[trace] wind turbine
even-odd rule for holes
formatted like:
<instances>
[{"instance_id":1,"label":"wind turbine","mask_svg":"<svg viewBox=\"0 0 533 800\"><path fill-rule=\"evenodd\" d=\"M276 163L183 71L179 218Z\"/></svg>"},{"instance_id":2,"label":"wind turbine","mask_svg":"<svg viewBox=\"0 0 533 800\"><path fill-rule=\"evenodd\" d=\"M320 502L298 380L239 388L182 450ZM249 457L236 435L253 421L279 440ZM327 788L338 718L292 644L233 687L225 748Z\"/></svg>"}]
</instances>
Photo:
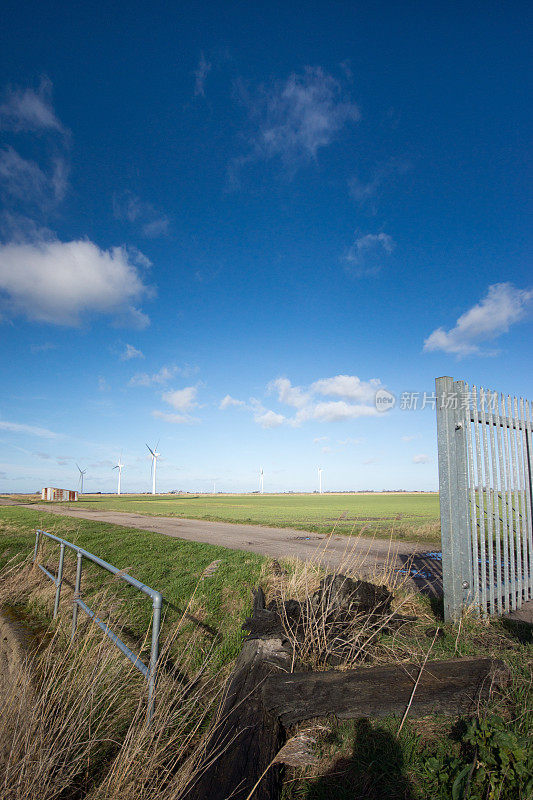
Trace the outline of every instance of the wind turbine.
<instances>
[{"instance_id":1,"label":"wind turbine","mask_svg":"<svg viewBox=\"0 0 533 800\"><path fill-rule=\"evenodd\" d=\"M155 495L156 493L156 476L157 458L161 455L157 451L158 442L153 450L146 444L147 448L151 454L152 458L151 466L152 478L152 494Z\"/></svg>"},{"instance_id":2,"label":"wind turbine","mask_svg":"<svg viewBox=\"0 0 533 800\"><path fill-rule=\"evenodd\" d=\"M260 474L260 494L263 494L264 492L264 472L262 467L261 466L259 476Z\"/></svg>"},{"instance_id":3,"label":"wind turbine","mask_svg":"<svg viewBox=\"0 0 533 800\"><path fill-rule=\"evenodd\" d=\"M316 469L318 469L319 489L319 493L321 494L323 493L322 486L322 478L323 468L321 468L320 466Z\"/></svg>"},{"instance_id":4,"label":"wind turbine","mask_svg":"<svg viewBox=\"0 0 533 800\"><path fill-rule=\"evenodd\" d=\"M117 465L114 466L113 469L118 469L118 480L117 495L121 495L121 475L122 469L125 465L121 462L122 453L118 461Z\"/></svg>"},{"instance_id":5,"label":"wind turbine","mask_svg":"<svg viewBox=\"0 0 533 800\"><path fill-rule=\"evenodd\" d=\"M80 475L79 482L80 490L80 494L83 494L83 486L84 476L86 473L87 469L82 470L76 462L76 465L79 471Z\"/></svg>"}]
</instances>

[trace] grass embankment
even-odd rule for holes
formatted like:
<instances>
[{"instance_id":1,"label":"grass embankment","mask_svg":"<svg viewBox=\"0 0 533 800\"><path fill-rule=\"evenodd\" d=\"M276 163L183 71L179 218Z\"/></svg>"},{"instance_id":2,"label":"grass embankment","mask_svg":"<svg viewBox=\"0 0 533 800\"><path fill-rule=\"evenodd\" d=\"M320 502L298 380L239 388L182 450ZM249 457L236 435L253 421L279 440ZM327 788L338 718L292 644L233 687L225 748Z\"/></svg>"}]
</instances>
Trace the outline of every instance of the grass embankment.
<instances>
[{"instance_id":1,"label":"grass embankment","mask_svg":"<svg viewBox=\"0 0 533 800\"><path fill-rule=\"evenodd\" d=\"M165 627L171 626L187 607L188 617L181 634L185 638L193 631L202 631L201 643L210 648L215 641L218 658L214 661L221 665L230 661L238 653L242 639L240 626L250 607L251 588L256 585L264 559L254 554L162 536L150 532L102 523L68 518L17 507L0 507L0 569L11 558L22 560L33 551L36 529L41 528L82 547L162 593L166 601L164 608ZM98 592L107 589L113 593L114 607L128 607L128 625L136 637L142 638L150 621L151 607L149 598L85 560L83 569L82 590L88 600ZM72 607L72 591L75 569L75 554L67 549L65 559L65 582L60 603L67 609ZM32 603L32 615L42 615L43 624L48 624L54 589L53 584L42 574L43 585L48 587L46 603L37 599ZM53 574L57 572L59 546L55 543L46 544L41 560ZM209 576L200 581L205 568L217 560L221 561Z\"/></svg>"},{"instance_id":2,"label":"grass embankment","mask_svg":"<svg viewBox=\"0 0 533 800\"><path fill-rule=\"evenodd\" d=\"M318 762L312 767L287 770L283 800L364 800L450 800L457 797L472 800L529 800L533 784L528 782L527 737L533 726L531 695L531 630L498 618L486 623L466 618L457 629L442 623L438 604L396 588L395 609L418 618L391 634L384 629L371 638L354 623L353 642L345 668L363 664L395 663L490 655L503 660L510 671L507 679L468 718L457 720L435 716L402 722L398 717L340 723L324 719L316 730ZM23 739L15 737L23 769L10 764L13 775L27 791L9 791L9 800L25 800L36 796L69 800L108 800L117 796L125 800L176 800L195 762L210 701L225 672L202 668L201 658L213 652L214 637L192 620L185 619L177 634L178 646L171 676L163 675L154 730L147 734L139 712L128 729L132 700L145 696L141 679L133 680L128 662L97 635L90 656L77 650L86 639L67 645L71 589L65 588L61 619L42 671L44 688L51 681L57 689ZM240 647L240 623L249 605L249 588L261 581L269 599L304 598L314 591L321 577L320 564L285 565L287 572L272 569L269 560L210 546L171 540L146 532L46 515L19 508L1 508L0 513L0 552L2 563L12 555L22 560L33 547L35 526L45 525L162 591L182 610L195 595L189 609L198 619L223 633L214 662L227 667ZM38 622L50 617L54 586L39 572L20 565L20 576L32 586L20 588L24 610ZM321 638L311 629L303 647L295 650L295 670L305 666L328 668L316 651ZM148 618L130 594L119 608L139 633ZM72 708L75 725L64 725L54 709L59 702L59 709ZM198 584L205 567L221 557L219 569ZM0 702L0 713L7 729L16 716ZM88 570L86 592L103 587ZM120 676L103 687L104 695L94 691L104 676ZM45 734L49 726L57 741L52 748ZM36 766L47 775L46 792L41 788L44 784ZM65 687L71 701L63 704L61 693ZM73 767L69 774L60 773L66 764ZM86 629L98 632L96 626L87 624ZM119 678L129 668L128 679ZM63 784L53 784L59 774Z\"/></svg>"},{"instance_id":3,"label":"grass embankment","mask_svg":"<svg viewBox=\"0 0 533 800\"><path fill-rule=\"evenodd\" d=\"M351 535L370 535L386 538L440 542L439 498L437 493L370 493L366 494L352 494L212 495L162 495L84 496L71 507L93 510L110 510L152 515L293 528L328 535L334 528L336 533Z\"/></svg>"}]
</instances>

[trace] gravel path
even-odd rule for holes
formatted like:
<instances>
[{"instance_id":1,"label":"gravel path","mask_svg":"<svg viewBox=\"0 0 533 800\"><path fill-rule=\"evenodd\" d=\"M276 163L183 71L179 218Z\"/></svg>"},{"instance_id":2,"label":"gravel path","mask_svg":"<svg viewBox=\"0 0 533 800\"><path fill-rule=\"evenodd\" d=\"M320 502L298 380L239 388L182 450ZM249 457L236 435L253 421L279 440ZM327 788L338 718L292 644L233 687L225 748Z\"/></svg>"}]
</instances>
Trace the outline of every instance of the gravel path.
<instances>
[{"instance_id":1,"label":"gravel path","mask_svg":"<svg viewBox=\"0 0 533 800\"><path fill-rule=\"evenodd\" d=\"M421 570L422 580L417 580L420 589L429 582L438 592L440 584L440 563L431 558L430 563L422 554L435 551L435 543L399 541L395 542L367 537L350 537L338 535L326 536L294 529L166 517L158 517L125 512L64 508L58 505L40 504L22 504L7 500L0 500L2 505L18 505L47 513L71 517L75 519L93 520L131 528L136 528L186 540L218 545L231 549L248 551L278 559L292 557L308 560L320 557L322 562L336 569L349 563L358 566L361 573L371 574L373 568L388 565L403 569L407 561L412 560L417 570Z\"/></svg>"}]
</instances>

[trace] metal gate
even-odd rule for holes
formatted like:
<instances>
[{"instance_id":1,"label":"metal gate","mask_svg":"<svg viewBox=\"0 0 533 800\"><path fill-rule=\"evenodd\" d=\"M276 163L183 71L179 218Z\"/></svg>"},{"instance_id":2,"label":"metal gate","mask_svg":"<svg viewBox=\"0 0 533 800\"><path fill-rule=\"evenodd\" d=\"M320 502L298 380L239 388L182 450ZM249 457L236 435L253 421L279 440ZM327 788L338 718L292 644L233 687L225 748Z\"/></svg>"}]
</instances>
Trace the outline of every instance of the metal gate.
<instances>
[{"instance_id":1,"label":"metal gate","mask_svg":"<svg viewBox=\"0 0 533 800\"><path fill-rule=\"evenodd\" d=\"M483 616L515 610L533 597L532 466L532 403L467 384L449 377L436 378L436 394L444 604L445 620L456 621L464 609L472 609Z\"/></svg>"}]
</instances>

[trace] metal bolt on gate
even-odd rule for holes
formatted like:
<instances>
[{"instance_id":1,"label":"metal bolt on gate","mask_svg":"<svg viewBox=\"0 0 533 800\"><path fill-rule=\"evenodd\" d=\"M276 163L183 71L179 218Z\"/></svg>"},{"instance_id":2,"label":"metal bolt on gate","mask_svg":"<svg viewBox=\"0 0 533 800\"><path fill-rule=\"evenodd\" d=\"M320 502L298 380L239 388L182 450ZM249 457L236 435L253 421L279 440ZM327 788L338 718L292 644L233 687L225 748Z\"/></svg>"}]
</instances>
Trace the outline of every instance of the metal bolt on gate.
<instances>
[{"instance_id":1,"label":"metal bolt on gate","mask_svg":"<svg viewBox=\"0 0 533 800\"><path fill-rule=\"evenodd\" d=\"M64 556L66 547L78 554L73 604L71 637L73 640L77 627L78 609L82 609L101 629L115 645L145 677L148 687L147 710L147 723L150 724L154 709L159 649L159 639L163 598L161 593L147 586L119 569L80 547L42 530L37 529L33 561L56 586L53 618L57 617L63 578ZM132 652L108 626L95 613L81 598L81 583L83 559L89 560L150 597L153 605L152 629L150 659L148 667L141 661L139 656ZM56 577L37 561L39 545L41 535L60 544L58 572Z\"/></svg>"}]
</instances>

